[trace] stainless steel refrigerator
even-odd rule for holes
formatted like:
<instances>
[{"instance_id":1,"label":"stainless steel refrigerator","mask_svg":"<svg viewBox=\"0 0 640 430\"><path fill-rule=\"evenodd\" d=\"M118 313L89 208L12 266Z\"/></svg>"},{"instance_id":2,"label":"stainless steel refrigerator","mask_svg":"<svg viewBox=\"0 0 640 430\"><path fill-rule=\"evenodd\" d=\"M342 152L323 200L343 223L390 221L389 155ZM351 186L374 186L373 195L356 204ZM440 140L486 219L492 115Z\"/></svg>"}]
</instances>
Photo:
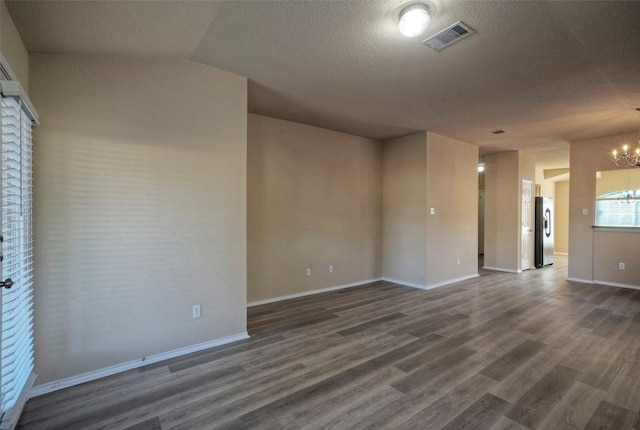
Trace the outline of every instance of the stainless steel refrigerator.
<instances>
[{"instance_id":1,"label":"stainless steel refrigerator","mask_svg":"<svg viewBox=\"0 0 640 430\"><path fill-rule=\"evenodd\" d=\"M536 197L535 200L535 267L539 268L544 266L553 264L553 247L554 243L553 230L553 198L547 197Z\"/></svg>"}]
</instances>

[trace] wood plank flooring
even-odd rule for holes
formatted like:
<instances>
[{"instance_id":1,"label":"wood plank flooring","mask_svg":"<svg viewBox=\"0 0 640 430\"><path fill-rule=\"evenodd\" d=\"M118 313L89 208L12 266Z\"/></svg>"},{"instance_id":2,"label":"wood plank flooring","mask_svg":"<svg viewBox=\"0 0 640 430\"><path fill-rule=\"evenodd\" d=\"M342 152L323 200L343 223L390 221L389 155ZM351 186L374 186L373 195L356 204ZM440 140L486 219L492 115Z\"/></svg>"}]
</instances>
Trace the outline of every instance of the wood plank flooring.
<instances>
[{"instance_id":1,"label":"wood plank flooring","mask_svg":"<svg viewBox=\"0 0 640 430\"><path fill-rule=\"evenodd\" d=\"M18 427L22 429L114 429L119 430L238 429L614 429L640 429L640 291L566 282L566 258L559 257L554 266L515 275L481 270L482 277L426 292L385 282L251 308L247 311L251 339L200 352L29 400Z\"/></svg>"}]
</instances>

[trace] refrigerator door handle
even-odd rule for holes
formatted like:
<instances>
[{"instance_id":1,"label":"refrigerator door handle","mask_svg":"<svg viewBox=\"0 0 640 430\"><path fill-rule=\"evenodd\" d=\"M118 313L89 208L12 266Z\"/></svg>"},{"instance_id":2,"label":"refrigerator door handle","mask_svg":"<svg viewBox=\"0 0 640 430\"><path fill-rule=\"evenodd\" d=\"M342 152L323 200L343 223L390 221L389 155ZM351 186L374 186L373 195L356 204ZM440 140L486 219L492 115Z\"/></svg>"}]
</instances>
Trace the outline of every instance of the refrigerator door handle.
<instances>
[{"instance_id":1,"label":"refrigerator door handle","mask_svg":"<svg viewBox=\"0 0 640 430\"><path fill-rule=\"evenodd\" d=\"M547 208L545 211L544 217L545 219L544 218L545 229L544 227L546 237L550 237L551 235L551 211Z\"/></svg>"}]
</instances>

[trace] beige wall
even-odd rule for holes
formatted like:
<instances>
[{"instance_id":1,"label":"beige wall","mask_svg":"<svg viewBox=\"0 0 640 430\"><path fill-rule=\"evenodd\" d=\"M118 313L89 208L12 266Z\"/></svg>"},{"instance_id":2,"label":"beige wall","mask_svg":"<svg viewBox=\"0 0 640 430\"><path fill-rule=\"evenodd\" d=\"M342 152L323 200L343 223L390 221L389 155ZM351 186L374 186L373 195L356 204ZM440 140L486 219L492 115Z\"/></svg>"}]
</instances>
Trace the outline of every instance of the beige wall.
<instances>
[{"instance_id":1,"label":"beige wall","mask_svg":"<svg viewBox=\"0 0 640 430\"><path fill-rule=\"evenodd\" d=\"M555 194L556 188L554 179L545 179L544 174L544 169L536 166L535 171L535 184L540 186L541 191L540 195L544 197L551 197L555 199Z\"/></svg>"},{"instance_id":2,"label":"beige wall","mask_svg":"<svg viewBox=\"0 0 640 430\"><path fill-rule=\"evenodd\" d=\"M433 133L427 132L427 184L426 247L426 283L427 287L453 280L477 275L478 259L478 147ZM430 213L430 208L434 208L434 215ZM447 159L452 162L442 162Z\"/></svg>"},{"instance_id":3,"label":"beige wall","mask_svg":"<svg viewBox=\"0 0 640 430\"><path fill-rule=\"evenodd\" d=\"M21 83L24 89L28 92L29 88L29 56L25 48L4 1L2 1L0 8L0 52L7 61L11 69Z\"/></svg>"},{"instance_id":4,"label":"beige wall","mask_svg":"<svg viewBox=\"0 0 640 430\"><path fill-rule=\"evenodd\" d=\"M426 283L426 239L427 157L426 132L420 132L415 134L383 142L383 226L382 233L383 255L383 265L382 274L384 278L400 281L411 285L424 287Z\"/></svg>"},{"instance_id":5,"label":"beige wall","mask_svg":"<svg viewBox=\"0 0 640 430\"><path fill-rule=\"evenodd\" d=\"M520 263L519 243L520 239L520 199L521 187L519 179L519 153L515 151L486 155L485 160L486 165L485 176L485 224L484 263L485 267L511 271L518 271Z\"/></svg>"},{"instance_id":6,"label":"beige wall","mask_svg":"<svg viewBox=\"0 0 640 430\"><path fill-rule=\"evenodd\" d=\"M35 340L37 385L246 331L246 78L188 61L172 60L139 60L85 56L31 55L31 97L40 114L42 124L34 131L35 204ZM202 317L192 319L193 304L201 304Z\"/></svg>"},{"instance_id":7,"label":"beige wall","mask_svg":"<svg viewBox=\"0 0 640 430\"><path fill-rule=\"evenodd\" d=\"M554 214L554 253L568 254L569 222L569 203L570 189L568 181L555 182L555 192L554 205L555 209Z\"/></svg>"},{"instance_id":8,"label":"beige wall","mask_svg":"<svg viewBox=\"0 0 640 430\"><path fill-rule=\"evenodd\" d=\"M423 132L384 142L383 147L383 277L410 285L425 288L441 285L477 275L478 229L478 147L430 132ZM455 160L451 163L442 163L442 159Z\"/></svg>"},{"instance_id":9,"label":"beige wall","mask_svg":"<svg viewBox=\"0 0 640 430\"><path fill-rule=\"evenodd\" d=\"M571 171L570 183L569 226L569 267L568 272L571 279L640 286L640 276L634 271L637 264L627 264L625 272L617 269L619 262L637 261L637 257L640 253L640 231L628 231L623 235L614 231L599 231L594 238L594 208L596 192L596 181L595 172L599 170L610 170L615 168L610 159L610 153L613 148L620 147L623 142L632 142L637 139L637 133L576 142L571 143L570 167ZM588 211L588 215L583 215L584 208ZM618 242L624 236L624 240Z\"/></svg>"},{"instance_id":10,"label":"beige wall","mask_svg":"<svg viewBox=\"0 0 640 430\"><path fill-rule=\"evenodd\" d=\"M638 242L640 239L640 232L630 233L623 231L599 231L594 232L594 252L593 261L595 262L593 270L593 278L594 282L614 283L633 286L640 287L640 264L637 263L640 259L640 246ZM619 263L625 263L625 270L619 270Z\"/></svg>"},{"instance_id":11,"label":"beige wall","mask_svg":"<svg viewBox=\"0 0 640 430\"><path fill-rule=\"evenodd\" d=\"M515 272L529 269L534 267L534 233L531 231L529 249L530 267L522 267L522 238L521 234L522 216L522 180L533 181L530 219L533 230L535 185L536 174L534 159L528 154L516 151L509 151L485 156L486 167L485 174L485 223L484 264L486 268Z\"/></svg>"},{"instance_id":12,"label":"beige wall","mask_svg":"<svg viewBox=\"0 0 640 430\"><path fill-rule=\"evenodd\" d=\"M596 180L596 188L595 195L596 197L613 192L625 190L635 190L640 189L640 169L634 167L625 169L619 168L616 170L601 171L599 176Z\"/></svg>"},{"instance_id":13,"label":"beige wall","mask_svg":"<svg viewBox=\"0 0 640 430\"><path fill-rule=\"evenodd\" d=\"M257 115L248 115L248 300L252 302L348 284L357 283L379 278L381 273L382 247L382 155L380 142L324 129ZM311 267L311 276L306 276L307 267ZM334 272L328 271L331 264Z\"/></svg>"}]
</instances>

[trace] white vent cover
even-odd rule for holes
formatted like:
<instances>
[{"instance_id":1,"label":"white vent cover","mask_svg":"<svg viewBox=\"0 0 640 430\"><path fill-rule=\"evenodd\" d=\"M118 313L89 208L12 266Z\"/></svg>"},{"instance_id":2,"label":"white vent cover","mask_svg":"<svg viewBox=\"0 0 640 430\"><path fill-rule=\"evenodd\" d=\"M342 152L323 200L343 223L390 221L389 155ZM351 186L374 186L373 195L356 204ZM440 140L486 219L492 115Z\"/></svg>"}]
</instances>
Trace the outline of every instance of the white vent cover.
<instances>
[{"instance_id":1,"label":"white vent cover","mask_svg":"<svg viewBox=\"0 0 640 430\"><path fill-rule=\"evenodd\" d=\"M468 36L474 33L474 30L462 22L460 21L455 23L423 41L423 43L437 51L440 51L451 44Z\"/></svg>"}]
</instances>

